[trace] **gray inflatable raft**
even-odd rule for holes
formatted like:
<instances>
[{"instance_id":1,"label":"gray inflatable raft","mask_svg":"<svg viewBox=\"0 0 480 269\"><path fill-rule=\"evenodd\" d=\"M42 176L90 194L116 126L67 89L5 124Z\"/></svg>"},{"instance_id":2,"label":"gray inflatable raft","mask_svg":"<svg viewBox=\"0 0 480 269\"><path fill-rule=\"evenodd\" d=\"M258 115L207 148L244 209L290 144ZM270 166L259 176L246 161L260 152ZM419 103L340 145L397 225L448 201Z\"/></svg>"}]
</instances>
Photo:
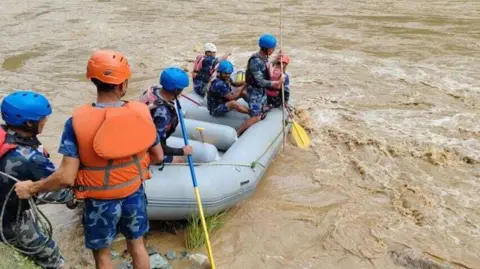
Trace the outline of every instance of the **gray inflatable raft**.
<instances>
[{"instance_id":1,"label":"gray inflatable raft","mask_svg":"<svg viewBox=\"0 0 480 269\"><path fill-rule=\"evenodd\" d=\"M282 141L282 109L274 109L269 111L265 119L249 128L243 135L237 138L236 134L232 138L232 129L237 127L248 117L236 112L230 112L224 117L219 118L210 116L206 107L201 107L184 97L179 99L185 116L189 139L196 139L196 142L189 140L193 145L194 151L202 149L197 135L192 134L197 126L192 126L204 122L204 136L214 136L204 138L210 142L205 148L207 153L197 152L197 159L194 153L195 170L201 198L204 209L206 215L212 215L227 209L248 198L254 191L261 178L281 147ZM151 166L152 178L146 182L146 193L148 201L148 215L150 220L173 220L184 219L198 214L198 211L188 164L166 164L163 168L156 166ZM183 143L179 144L180 132L175 132L169 142L170 145L183 146ZM200 101L203 99L194 92L186 94L189 98ZM216 144L222 148L217 155L211 150Z\"/></svg>"}]
</instances>

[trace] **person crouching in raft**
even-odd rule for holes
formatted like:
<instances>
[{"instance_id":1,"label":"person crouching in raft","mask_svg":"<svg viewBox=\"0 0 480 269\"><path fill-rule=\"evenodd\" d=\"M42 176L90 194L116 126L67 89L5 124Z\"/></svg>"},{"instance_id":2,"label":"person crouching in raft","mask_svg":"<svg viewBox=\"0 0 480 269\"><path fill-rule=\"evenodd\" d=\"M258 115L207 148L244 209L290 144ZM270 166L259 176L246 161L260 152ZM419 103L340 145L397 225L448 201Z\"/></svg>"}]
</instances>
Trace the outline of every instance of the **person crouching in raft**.
<instances>
[{"instance_id":1,"label":"person crouching in raft","mask_svg":"<svg viewBox=\"0 0 480 269\"><path fill-rule=\"evenodd\" d=\"M224 116L228 112L233 109L241 113L248 114L249 108L236 101L244 96L245 91L244 82L234 83L230 77L233 72L233 66L231 62L226 59L219 64L217 77L211 83L207 92L207 105L210 115L215 116ZM244 86L239 90L233 93L232 86L239 87Z\"/></svg>"},{"instance_id":2,"label":"person crouching in raft","mask_svg":"<svg viewBox=\"0 0 480 269\"><path fill-rule=\"evenodd\" d=\"M249 112L250 118L245 121L239 128L237 131L238 136L239 136L252 125L265 118L265 112L270 109L266 105L266 101L265 90L269 88L279 88L284 81L284 76L282 76L276 81L271 80L268 68L270 65L268 61L268 57L273 54L276 47L276 38L270 34L263 34L259 39L258 44L260 48L259 52L252 55L248 61L245 77L247 86Z\"/></svg>"},{"instance_id":3,"label":"person crouching in raft","mask_svg":"<svg viewBox=\"0 0 480 269\"><path fill-rule=\"evenodd\" d=\"M176 67L170 67L162 71L160 78L160 83L161 87L154 86L143 92L140 98L141 101L149 106L151 115L155 124L162 148L165 156L164 163L179 163L184 162L184 156L191 155L193 151L191 144L182 148L174 148L167 146L166 141L176 129L179 123L179 120L174 101L189 84L189 79L187 73L181 69Z\"/></svg>"},{"instance_id":4,"label":"person crouching in raft","mask_svg":"<svg viewBox=\"0 0 480 269\"><path fill-rule=\"evenodd\" d=\"M88 62L86 77L90 79L97 88L97 101L84 105L74 110L73 116L66 121L61 139L59 151L63 156L60 168L46 179L37 182L25 181L16 184L16 193L21 199L26 199L39 192L51 191L64 187L73 187L76 198L84 200L83 224L86 248L92 250L97 268L113 268L109 247L119 231L125 236L128 250L132 256L134 268L145 269L150 268L148 254L144 245L143 236L149 229L147 214L147 201L142 183L151 177L149 169L150 163L160 163L163 159L163 153L148 108L145 104L134 101L122 101L122 97L126 94L127 86L131 71L126 57L120 52L108 50L100 50L93 53Z\"/></svg>"},{"instance_id":5,"label":"person crouching in raft","mask_svg":"<svg viewBox=\"0 0 480 269\"><path fill-rule=\"evenodd\" d=\"M1 114L5 124L0 126L0 171L21 180L29 179L33 181L39 181L55 172L56 167L51 161L48 153L36 136L41 134L47 121L47 117L52 113L50 104L46 97L39 93L28 90L21 90L6 96L1 103ZM15 182L4 175L0 175L0 209L5 205L5 211L3 216L2 231L4 238L0 238L0 242L4 239L10 244L22 251L31 252L31 254L26 255L42 268L63 268L65 261L56 242L42 233L39 224L35 219L29 204L26 200L19 200L14 192L7 201L7 196ZM56 192L46 193L40 197L43 202L65 202L72 201L73 195L70 189L63 189Z\"/></svg>"},{"instance_id":6,"label":"person crouching in raft","mask_svg":"<svg viewBox=\"0 0 480 269\"><path fill-rule=\"evenodd\" d=\"M270 76L272 80L279 80L283 73L285 78L284 83L284 88L285 106L288 107L288 103L290 95L290 88L289 77L287 73L286 74L286 69L290 61L290 56L283 54L278 54L280 55L276 58L270 71ZM266 90L267 100L267 104L272 107L277 108L282 106L282 99L281 86L280 89L276 88L269 88ZM283 64L283 70L281 69Z\"/></svg>"},{"instance_id":7,"label":"person crouching in raft","mask_svg":"<svg viewBox=\"0 0 480 269\"><path fill-rule=\"evenodd\" d=\"M206 88L211 78L214 73L219 62L226 59L231 55L229 53L217 59L216 55L217 47L211 43L206 43L204 47L204 55L198 55L195 60L192 74L193 84L193 88L196 93L204 98L206 92Z\"/></svg>"}]
</instances>

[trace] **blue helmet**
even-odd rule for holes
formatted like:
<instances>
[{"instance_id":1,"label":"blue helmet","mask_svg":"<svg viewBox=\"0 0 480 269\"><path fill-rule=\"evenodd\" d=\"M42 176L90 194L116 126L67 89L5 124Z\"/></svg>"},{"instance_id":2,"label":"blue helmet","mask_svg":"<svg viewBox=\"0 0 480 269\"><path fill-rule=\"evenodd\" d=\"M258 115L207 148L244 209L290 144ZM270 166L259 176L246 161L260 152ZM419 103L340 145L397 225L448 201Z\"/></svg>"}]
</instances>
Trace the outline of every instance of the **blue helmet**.
<instances>
[{"instance_id":1,"label":"blue helmet","mask_svg":"<svg viewBox=\"0 0 480 269\"><path fill-rule=\"evenodd\" d=\"M189 86L189 78L186 72L181 69L177 67L169 67L164 70L163 71L160 76L160 83L163 89L167 90L166 91L174 93L185 88Z\"/></svg>"},{"instance_id":2,"label":"blue helmet","mask_svg":"<svg viewBox=\"0 0 480 269\"><path fill-rule=\"evenodd\" d=\"M221 73L225 73L229 74L233 73L234 68L231 62L227 60L222 60L224 61L221 61L218 67L218 72Z\"/></svg>"},{"instance_id":3,"label":"blue helmet","mask_svg":"<svg viewBox=\"0 0 480 269\"><path fill-rule=\"evenodd\" d=\"M269 34L263 34L259 39L259 47L264 48L271 49L276 47L276 39L273 35Z\"/></svg>"},{"instance_id":4,"label":"blue helmet","mask_svg":"<svg viewBox=\"0 0 480 269\"><path fill-rule=\"evenodd\" d=\"M1 104L1 112L3 120L8 124L14 126L19 126L24 125L28 121L37 122L43 118L51 114L52 110L49 102L45 96L36 92L27 90L23 90L12 93L4 98Z\"/></svg>"}]
</instances>

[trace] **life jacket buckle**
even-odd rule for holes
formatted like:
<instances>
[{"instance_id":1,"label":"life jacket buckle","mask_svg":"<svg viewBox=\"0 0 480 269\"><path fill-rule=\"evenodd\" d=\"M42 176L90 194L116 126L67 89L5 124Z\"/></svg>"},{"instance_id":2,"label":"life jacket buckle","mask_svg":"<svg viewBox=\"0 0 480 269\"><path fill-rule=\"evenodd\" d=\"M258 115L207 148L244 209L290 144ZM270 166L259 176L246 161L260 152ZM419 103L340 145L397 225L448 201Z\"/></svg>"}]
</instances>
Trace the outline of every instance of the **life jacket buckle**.
<instances>
[{"instance_id":1,"label":"life jacket buckle","mask_svg":"<svg viewBox=\"0 0 480 269\"><path fill-rule=\"evenodd\" d=\"M87 190L87 187L82 185L76 185L72 188L78 191L83 192Z\"/></svg>"}]
</instances>

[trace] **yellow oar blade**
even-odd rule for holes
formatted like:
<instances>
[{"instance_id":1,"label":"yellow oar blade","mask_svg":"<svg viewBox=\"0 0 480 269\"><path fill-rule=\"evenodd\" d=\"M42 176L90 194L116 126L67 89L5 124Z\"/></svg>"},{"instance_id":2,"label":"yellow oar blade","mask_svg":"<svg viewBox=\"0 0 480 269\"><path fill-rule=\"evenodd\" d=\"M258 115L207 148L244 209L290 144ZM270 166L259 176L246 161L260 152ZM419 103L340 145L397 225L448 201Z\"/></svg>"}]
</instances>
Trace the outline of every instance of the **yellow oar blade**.
<instances>
[{"instance_id":1,"label":"yellow oar blade","mask_svg":"<svg viewBox=\"0 0 480 269\"><path fill-rule=\"evenodd\" d=\"M309 137L304 129L304 128L294 121L293 122L292 135L298 147L305 149L309 147L311 142Z\"/></svg>"}]
</instances>

